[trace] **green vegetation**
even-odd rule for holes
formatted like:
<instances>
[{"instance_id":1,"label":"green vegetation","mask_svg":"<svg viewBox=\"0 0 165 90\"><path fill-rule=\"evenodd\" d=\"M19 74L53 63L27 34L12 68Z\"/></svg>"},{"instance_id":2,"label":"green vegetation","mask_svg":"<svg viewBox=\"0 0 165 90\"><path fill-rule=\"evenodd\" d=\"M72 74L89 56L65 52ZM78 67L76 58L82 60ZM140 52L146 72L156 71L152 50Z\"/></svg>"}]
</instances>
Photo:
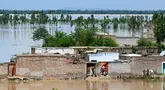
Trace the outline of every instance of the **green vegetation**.
<instances>
[{"instance_id":1,"label":"green vegetation","mask_svg":"<svg viewBox=\"0 0 165 90\"><path fill-rule=\"evenodd\" d=\"M134 53L135 54L137 50L136 46L132 46L132 53Z\"/></svg>"},{"instance_id":2,"label":"green vegetation","mask_svg":"<svg viewBox=\"0 0 165 90\"><path fill-rule=\"evenodd\" d=\"M163 13L154 13L152 21L154 25L154 32L158 46L158 52L161 52L161 43L164 42L165 36L165 17Z\"/></svg>"},{"instance_id":3,"label":"green vegetation","mask_svg":"<svg viewBox=\"0 0 165 90\"><path fill-rule=\"evenodd\" d=\"M108 46L115 47L119 45L114 41L114 40L110 38L106 38L105 36L105 38L102 36L97 36L99 37L95 37L93 41L90 45L91 46Z\"/></svg>"},{"instance_id":4,"label":"green vegetation","mask_svg":"<svg viewBox=\"0 0 165 90\"><path fill-rule=\"evenodd\" d=\"M44 10L42 11L46 14L154 14L152 13L157 12L154 10ZM36 13L36 14L40 12L42 10L0 10L0 14L6 13L13 14L29 14ZM157 10L158 13L159 12L163 12L164 14L165 10Z\"/></svg>"},{"instance_id":5,"label":"green vegetation","mask_svg":"<svg viewBox=\"0 0 165 90\"><path fill-rule=\"evenodd\" d=\"M46 39L48 36L49 35L48 32L45 27L40 27L35 31L33 33L33 40L35 40Z\"/></svg>"},{"instance_id":6,"label":"green vegetation","mask_svg":"<svg viewBox=\"0 0 165 90\"><path fill-rule=\"evenodd\" d=\"M114 40L110 38L106 38L103 36L98 36L95 34L97 30L97 28L82 28L80 27L75 29L75 32L68 35L65 33L60 31L56 31L54 35L52 35L48 34L48 33L44 27L41 27L37 29L33 34L33 38L34 40L38 40L43 39L44 41L44 42L43 46L46 47L61 47L78 46L108 46L115 47L119 45L114 41Z\"/></svg>"},{"instance_id":7,"label":"green vegetation","mask_svg":"<svg viewBox=\"0 0 165 90\"><path fill-rule=\"evenodd\" d=\"M157 46L157 43L152 41L145 38L141 38L137 41L137 45L140 46Z\"/></svg>"},{"instance_id":8,"label":"green vegetation","mask_svg":"<svg viewBox=\"0 0 165 90\"><path fill-rule=\"evenodd\" d=\"M53 16L51 16L45 11L31 11L30 13L26 14L27 13L17 14L21 12L15 10L14 15L9 14L4 12L4 14L3 12L1 17L0 15L0 25L8 24L16 26L18 24L27 24L25 23L32 24L35 28L37 25L50 24L54 24L58 25L58 23L65 23L70 24L71 28L74 24L74 26L78 26L87 28L89 27L96 28L96 27L101 29L104 33L107 33L107 30L112 27L109 25L113 25L114 30L117 30L120 25L121 30L122 29L125 29L123 28L128 27L128 29L134 32L139 29L142 25L142 24L146 22L150 22L150 19L146 16L121 16L120 18L116 18L110 19L109 16L105 16L104 19L100 20L101 19L96 19L92 13L91 16L87 18L85 18L82 16L80 16L73 20L71 15L67 14L65 14L61 13L60 18L57 18L57 15L50 14ZM52 12L54 11L49 11Z\"/></svg>"},{"instance_id":9,"label":"green vegetation","mask_svg":"<svg viewBox=\"0 0 165 90\"><path fill-rule=\"evenodd\" d=\"M57 90L59 89L52 88L52 90Z\"/></svg>"}]
</instances>

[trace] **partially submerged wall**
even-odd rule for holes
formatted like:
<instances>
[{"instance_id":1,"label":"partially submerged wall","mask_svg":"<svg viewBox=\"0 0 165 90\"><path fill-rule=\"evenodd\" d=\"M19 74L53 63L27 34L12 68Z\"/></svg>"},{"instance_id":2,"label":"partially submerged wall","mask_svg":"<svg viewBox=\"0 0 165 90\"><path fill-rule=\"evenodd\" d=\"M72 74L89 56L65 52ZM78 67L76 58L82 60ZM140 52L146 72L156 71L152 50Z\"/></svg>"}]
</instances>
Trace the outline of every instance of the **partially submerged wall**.
<instances>
[{"instance_id":1,"label":"partially submerged wall","mask_svg":"<svg viewBox=\"0 0 165 90\"><path fill-rule=\"evenodd\" d=\"M165 62L165 57L163 56L149 56L143 57L145 56L141 57L133 57L131 63L131 73L134 74L140 74L141 75L143 70L146 69L144 70L148 69L151 70L151 69L158 73L162 73L162 63Z\"/></svg>"},{"instance_id":2,"label":"partially submerged wall","mask_svg":"<svg viewBox=\"0 0 165 90\"><path fill-rule=\"evenodd\" d=\"M64 79L65 78L84 78L86 75L86 64L74 64L66 62L67 60L63 55L57 54L50 54L44 55L33 54L29 55L18 55L17 58L17 66L16 64L17 70L16 74L18 75L36 77L47 77L60 78Z\"/></svg>"},{"instance_id":3,"label":"partially submerged wall","mask_svg":"<svg viewBox=\"0 0 165 90\"><path fill-rule=\"evenodd\" d=\"M165 57L163 56L146 56L138 57L134 56L136 57L131 57L127 58L129 62L122 63L118 62L113 63L109 63L108 69L108 73L111 75L127 74L140 75L142 75L142 71L145 70L150 69L148 70L153 70L155 74L156 73L161 74L163 70L162 69L163 66L162 65L163 62L165 62Z\"/></svg>"},{"instance_id":4,"label":"partially submerged wall","mask_svg":"<svg viewBox=\"0 0 165 90\"><path fill-rule=\"evenodd\" d=\"M0 64L0 75L7 75L8 73L8 64L4 63L2 64Z\"/></svg>"},{"instance_id":5,"label":"partially submerged wall","mask_svg":"<svg viewBox=\"0 0 165 90\"><path fill-rule=\"evenodd\" d=\"M109 73L112 74L121 74L124 73L122 74L127 73L131 73L131 67L130 63L110 63L108 67L109 67Z\"/></svg>"}]
</instances>

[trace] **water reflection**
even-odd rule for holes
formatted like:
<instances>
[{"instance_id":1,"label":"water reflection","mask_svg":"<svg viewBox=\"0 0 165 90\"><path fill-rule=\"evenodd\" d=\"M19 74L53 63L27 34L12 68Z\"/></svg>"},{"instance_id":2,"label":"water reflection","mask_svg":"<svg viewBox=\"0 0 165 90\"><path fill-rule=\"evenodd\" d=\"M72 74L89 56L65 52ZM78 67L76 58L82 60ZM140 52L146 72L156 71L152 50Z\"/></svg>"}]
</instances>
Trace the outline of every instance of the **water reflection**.
<instances>
[{"instance_id":1,"label":"water reflection","mask_svg":"<svg viewBox=\"0 0 165 90\"><path fill-rule=\"evenodd\" d=\"M93 82L87 81L86 86L86 90L97 90L96 86L96 82Z\"/></svg>"},{"instance_id":2,"label":"water reflection","mask_svg":"<svg viewBox=\"0 0 165 90\"><path fill-rule=\"evenodd\" d=\"M165 82L163 80L162 85L162 90L165 90Z\"/></svg>"},{"instance_id":3,"label":"water reflection","mask_svg":"<svg viewBox=\"0 0 165 90\"><path fill-rule=\"evenodd\" d=\"M78 80L76 81L48 81L38 82L40 81L35 82L21 83L14 83L0 82L0 90L52 90L52 88L54 88L60 90L165 90L165 83L163 82L156 82L140 81L141 80L125 82L123 81L115 81L111 80L105 81L88 81L82 80Z\"/></svg>"},{"instance_id":4,"label":"water reflection","mask_svg":"<svg viewBox=\"0 0 165 90\"><path fill-rule=\"evenodd\" d=\"M86 86L86 90L108 90L109 86L108 81L103 81L99 82L93 81L87 81Z\"/></svg>"},{"instance_id":5,"label":"water reflection","mask_svg":"<svg viewBox=\"0 0 165 90\"><path fill-rule=\"evenodd\" d=\"M8 90L18 90L16 88L16 84L12 83L10 84L8 84Z\"/></svg>"}]
</instances>

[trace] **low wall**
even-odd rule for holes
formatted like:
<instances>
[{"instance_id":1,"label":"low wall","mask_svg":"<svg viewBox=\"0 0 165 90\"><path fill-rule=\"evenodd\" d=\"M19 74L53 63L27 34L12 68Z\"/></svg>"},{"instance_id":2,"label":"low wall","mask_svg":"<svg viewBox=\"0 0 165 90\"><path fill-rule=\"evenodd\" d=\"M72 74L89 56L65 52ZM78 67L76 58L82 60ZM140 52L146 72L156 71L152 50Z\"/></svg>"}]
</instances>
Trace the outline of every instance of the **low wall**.
<instances>
[{"instance_id":1,"label":"low wall","mask_svg":"<svg viewBox=\"0 0 165 90\"><path fill-rule=\"evenodd\" d=\"M137 75L142 75L142 71L145 69L146 71L147 69L152 70L156 73L159 74L163 73L162 70L162 63L165 62L165 57L163 56L144 56L140 57L132 57L126 58L130 60L127 60L131 62L120 63L122 62L109 62L108 65L108 74L113 75L127 74L130 75L128 74ZM96 66L97 67L96 72L96 73L100 74L100 67L98 63Z\"/></svg>"},{"instance_id":2,"label":"low wall","mask_svg":"<svg viewBox=\"0 0 165 90\"><path fill-rule=\"evenodd\" d=\"M103 49L104 52L109 52L124 53L132 53L132 47L91 47L83 46L85 47L81 46L83 47L71 47L69 48L73 48L75 53L79 53L79 51L91 50L96 49ZM149 53L156 54L157 54L158 50L157 47L149 47L151 48L147 47L136 47L137 50L136 53L143 54Z\"/></svg>"},{"instance_id":3,"label":"low wall","mask_svg":"<svg viewBox=\"0 0 165 90\"><path fill-rule=\"evenodd\" d=\"M131 67L130 63L109 63L109 67L108 65L109 69L109 73L112 74L116 74L127 73L131 73Z\"/></svg>"},{"instance_id":4,"label":"low wall","mask_svg":"<svg viewBox=\"0 0 165 90\"><path fill-rule=\"evenodd\" d=\"M8 64L3 63L5 64L0 64L0 75L7 75L8 73Z\"/></svg>"},{"instance_id":5,"label":"low wall","mask_svg":"<svg viewBox=\"0 0 165 90\"><path fill-rule=\"evenodd\" d=\"M118 62L114 63L115 62L109 62L108 65L108 74L111 75L115 75L126 74L131 73L131 64L129 63L122 63ZM101 68L99 62L97 65L96 63L96 71L97 75L100 75L102 73L100 72Z\"/></svg>"},{"instance_id":6,"label":"low wall","mask_svg":"<svg viewBox=\"0 0 165 90\"><path fill-rule=\"evenodd\" d=\"M70 48L57 48L53 47L50 47L46 48L36 48L34 49L36 50L31 52L38 54L39 53L58 53L63 54L63 55L67 53L74 54L74 49Z\"/></svg>"},{"instance_id":7,"label":"low wall","mask_svg":"<svg viewBox=\"0 0 165 90\"><path fill-rule=\"evenodd\" d=\"M32 47L31 52L32 54L39 53L58 53L63 54L67 53L74 54L79 54L83 51L97 49L103 49L104 52L109 52L124 53L132 53L132 47L95 47L81 46L79 47L75 46L77 47L67 47L69 48L63 47L65 48L61 47L60 48L58 47L59 48L55 47L45 47L47 48L41 47ZM136 47L137 51L136 53L143 54L150 53L154 54L154 53L156 54L158 50L157 47L149 47L151 48L147 47Z\"/></svg>"},{"instance_id":8,"label":"low wall","mask_svg":"<svg viewBox=\"0 0 165 90\"><path fill-rule=\"evenodd\" d=\"M86 74L86 64L74 64L66 62L68 60L62 55L52 55L54 54L44 55L33 54L29 55L17 55L17 63L16 65L17 69L16 74L19 75L23 76L40 77L44 78L47 77L51 77L59 79L70 78L85 78Z\"/></svg>"},{"instance_id":9,"label":"low wall","mask_svg":"<svg viewBox=\"0 0 165 90\"><path fill-rule=\"evenodd\" d=\"M147 69L151 70L151 69L158 73L162 73L162 62L165 62L165 57L157 56L148 56L144 57L132 57L131 66L131 73L133 74L137 74L142 75L142 71L145 69Z\"/></svg>"}]
</instances>

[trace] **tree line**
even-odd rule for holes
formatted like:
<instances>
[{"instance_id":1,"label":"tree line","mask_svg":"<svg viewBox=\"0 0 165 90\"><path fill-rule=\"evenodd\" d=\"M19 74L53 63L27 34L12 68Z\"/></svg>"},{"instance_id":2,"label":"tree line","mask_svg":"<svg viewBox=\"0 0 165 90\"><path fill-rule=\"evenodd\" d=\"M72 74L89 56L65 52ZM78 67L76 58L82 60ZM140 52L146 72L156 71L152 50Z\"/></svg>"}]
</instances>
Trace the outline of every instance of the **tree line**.
<instances>
[{"instance_id":1,"label":"tree line","mask_svg":"<svg viewBox=\"0 0 165 90\"><path fill-rule=\"evenodd\" d=\"M165 13L165 10L2 10L1 8L0 13L1 14L7 13L10 14L30 14L34 13L37 14L42 11L46 14L154 14L154 12L158 12L158 13L162 12Z\"/></svg>"},{"instance_id":2,"label":"tree line","mask_svg":"<svg viewBox=\"0 0 165 90\"><path fill-rule=\"evenodd\" d=\"M117 30L119 27L120 24L120 29L124 29L127 28L128 30L132 30L134 33L136 29L137 30L141 29L143 24L146 23L150 23L151 21L149 17L147 16L122 16L118 18L112 18L112 19L108 16L104 16L104 18L102 19L96 19L94 15L92 14L87 18L82 17L84 16L80 16L75 19L72 19L72 16L68 14L60 14L60 18L57 17L57 15L54 15L50 16L49 14L45 14L42 10L41 12L38 12L38 14L34 13L30 14L27 16L27 14L16 14L12 15L8 14L2 14L0 17L0 25L2 26L6 24L8 24L16 26L18 24L24 24L28 23L33 25L34 27L37 23L37 25L48 24L53 24L58 25L60 23L66 23L70 24L71 28L74 25L84 27L96 27L101 26L100 30L101 29L104 32L108 32L106 31L110 28L114 28L112 29ZM112 25L114 26L111 26Z\"/></svg>"}]
</instances>

